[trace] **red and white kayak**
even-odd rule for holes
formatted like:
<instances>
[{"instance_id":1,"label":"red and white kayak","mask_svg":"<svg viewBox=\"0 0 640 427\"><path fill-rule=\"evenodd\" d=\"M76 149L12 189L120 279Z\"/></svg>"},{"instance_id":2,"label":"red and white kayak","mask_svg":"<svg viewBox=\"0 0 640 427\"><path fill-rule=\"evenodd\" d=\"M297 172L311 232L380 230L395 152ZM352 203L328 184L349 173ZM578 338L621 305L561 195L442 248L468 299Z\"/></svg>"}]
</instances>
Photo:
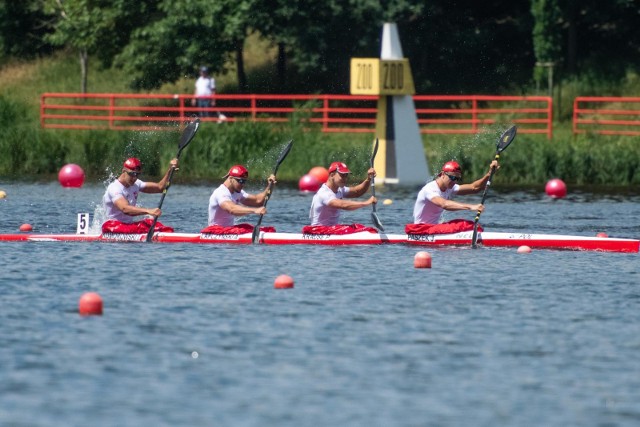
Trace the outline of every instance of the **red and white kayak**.
<instances>
[{"instance_id":1,"label":"red and white kayak","mask_svg":"<svg viewBox=\"0 0 640 427\"><path fill-rule=\"evenodd\" d=\"M333 245L405 244L423 246L471 246L472 232L432 235L416 235L375 233L363 232L344 235L316 235L297 233L261 232L259 241L263 244L284 245L298 244ZM548 249L594 251L638 253L640 248L640 240L634 239L564 235L492 232L483 231L479 233L478 244L487 247L513 247L528 246L533 249ZM118 234L114 233L96 234L49 234L22 233L18 234L0 234L0 241L31 242L146 242L146 234ZM153 241L159 243L235 244L252 244L252 233L219 235L196 233L173 233L159 232L153 235Z\"/></svg>"}]
</instances>

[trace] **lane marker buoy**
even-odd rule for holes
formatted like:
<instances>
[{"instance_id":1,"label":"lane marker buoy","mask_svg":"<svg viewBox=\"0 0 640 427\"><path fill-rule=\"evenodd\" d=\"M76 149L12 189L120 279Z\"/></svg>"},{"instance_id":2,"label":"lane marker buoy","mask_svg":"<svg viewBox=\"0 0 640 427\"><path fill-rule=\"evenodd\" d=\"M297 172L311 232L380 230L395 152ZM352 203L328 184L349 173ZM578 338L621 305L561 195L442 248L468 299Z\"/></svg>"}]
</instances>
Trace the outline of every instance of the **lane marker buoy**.
<instances>
[{"instance_id":1,"label":"lane marker buoy","mask_svg":"<svg viewBox=\"0 0 640 427\"><path fill-rule=\"evenodd\" d=\"M284 274L277 277L274 282L274 288L279 289L289 289L294 287L294 279L289 276Z\"/></svg>"},{"instance_id":2,"label":"lane marker buoy","mask_svg":"<svg viewBox=\"0 0 640 427\"><path fill-rule=\"evenodd\" d=\"M414 267L417 268L431 268L432 264L432 258L430 254L428 252L424 251L419 251L414 257Z\"/></svg>"},{"instance_id":3,"label":"lane marker buoy","mask_svg":"<svg viewBox=\"0 0 640 427\"><path fill-rule=\"evenodd\" d=\"M103 303L102 299L100 295L94 292L87 292L80 297L79 304L79 315L103 315Z\"/></svg>"}]
</instances>

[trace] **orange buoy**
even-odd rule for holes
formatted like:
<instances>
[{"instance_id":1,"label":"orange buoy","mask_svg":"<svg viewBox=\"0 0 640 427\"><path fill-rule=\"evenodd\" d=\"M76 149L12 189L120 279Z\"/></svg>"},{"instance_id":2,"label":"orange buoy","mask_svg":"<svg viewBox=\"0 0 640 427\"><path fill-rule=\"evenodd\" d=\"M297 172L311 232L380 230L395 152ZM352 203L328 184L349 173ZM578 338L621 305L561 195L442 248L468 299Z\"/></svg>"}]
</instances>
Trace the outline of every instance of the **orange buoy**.
<instances>
[{"instance_id":1,"label":"orange buoy","mask_svg":"<svg viewBox=\"0 0 640 427\"><path fill-rule=\"evenodd\" d=\"M274 288L279 289L289 289L294 287L294 282L292 278L290 276L286 275L280 275L275 279L274 284Z\"/></svg>"},{"instance_id":2,"label":"orange buoy","mask_svg":"<svg viewBox=\"0 0 640 427\"><path fill-rule=\"evenodd\" d=\"M5 191L1 190L0 191L0 199L3 199L7 197L7 193Z\"/></svg>"},{"instance_id":3,"label":"orange buoy","mask_svg":"<svg viewBox=\"0 0 640 427\"><path fill-rule=\"evenodd\" d=\"M25 223L21 225L20 224L19 230L23 232L28 232L33 230L33 228L31 224Z\"/></svg>"},{"instance_id":4,"label":"orange buoy","mask_svg":"<svg viewBox=\"0 0 640 427\"><path fill-rule=\"evenodd\" d=\"M82 295L79 301L79 315L103 315L103 303L102 299L99 294L93 292L89 292Z\"/></svg>"},{"instance_id":5,"label":"orange buoy","mask_svg":"<svg viewBox=\"0 0 640 427\"><path fill-rule=\"evenodd\" d=\"M545 191L547 195L553 198L564 198L567 193L567 188L565 183L561 179L552 179L548 181L545 187Z\"/></svg>"},{"instance_id":6,"label":"orange buoy","mask_svg":"<svg viewBox=\"0 0 640 427\"><path fill-rule=\"evenodd\" d=\"M414 257L414 267L417 268L431 268L432 264L432 258L430 254L428 252L424 251L419 251Z\"/></svg>"},{"instance_id":7,"label":"orange buoy","mask_svg":"<svg viewBox=\"0 0 640 427\"><path fill-rule=\"evenodd\" d=\"M608 237L607 233L603 232L598 232L596 235L596 237L603 238L608 238Z\"/></svg>"},{"instance_id":8,"label":"orange buoy","mask_svg":"<svg viewBox=\"0 0 640 427\"><path fill-rule=\"evenodd\" d=\"M531 253L531 251L532 251L530 247L526 245L521 245L523 246L519 246L517 250L517 253Z\"/></svg>"},{"instance_id":9,"label":"orange buoy","mask_svg":"<svg viewBox=\"0 0 640 427\"><path fill-rule=\"evenodd\" d=\"M314 175L307 174L300 178L299 183L299 190L306 192L314 192L318 191L322 184Z\"/></svg>"},{"instance_id":10,"label":"orange buoy","mask_svg":"<svg viewBox=\"0 0 640 427\"><path fill-rule=\"evenodd\" d=\"M77 188L82 187L85 178L85 174L82 168L76 164L67 164L59 171L58 178L60 184L64 187Z\"/></svg>"},{"instance_id":11,"label":"orange buoy","mask_svg":"<svg viewBox=\"0 0 640 427\"><path fill-rule=\"evenodd\" d=\"M328 170L324 167L320 166L316 166L316 167L311 168L308 173L308 175L311 175L317 178L317 179L320 183L324 183L328 180L329 174Z\"/></svg>"}]
</instances>

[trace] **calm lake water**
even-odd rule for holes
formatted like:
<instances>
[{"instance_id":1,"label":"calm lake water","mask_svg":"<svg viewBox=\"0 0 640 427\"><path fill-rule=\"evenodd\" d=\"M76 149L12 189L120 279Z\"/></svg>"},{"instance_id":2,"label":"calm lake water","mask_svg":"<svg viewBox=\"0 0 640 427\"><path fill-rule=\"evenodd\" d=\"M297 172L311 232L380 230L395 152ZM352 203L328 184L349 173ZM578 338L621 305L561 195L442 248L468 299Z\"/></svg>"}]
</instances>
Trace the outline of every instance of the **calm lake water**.
<instances>
[{"instance_id":1,"label":"calm lake water","mask_svg":"<svg viewBox=\"0 0 640 427\"><path fill-rule=\"evenodd\" d=\"M398 245L348 247L94 243L0 243L0 426L640 426L640 297L639 254L539 251L519 255L514 248L434 248L432 269L413 269L413 256L423 248ZM640 238L639 196L573 193L563 200L550 200L543 192L491 190L481 222L488 231L518 231L592 236L602 231L613 237ZM68 190L56 184L0 183L9 196L0 202L0 233L16 233L21 223L31 223L37 233L75 232L78 212L90 212L93 218L105 187L95 184ZM162 222L184 232L197 232L206 225L210 187L176 185L166 194ZM312 195L277 187L263 224L296 233L306 222ZM410 219L416 191L378 188L378 197L394 201L377 209L388 232L400 233ZM79 296L88 291L98 292L104 299L103 316L80 317L77 310ZM370 223L370 209L342 214L345 222ZM274 290L273 280L282 273L294 277L295 289ZM140 204L157 207L159 195L141 195ZM451 216L472 219L472 212Z\"/></svg>"}]
</instances>

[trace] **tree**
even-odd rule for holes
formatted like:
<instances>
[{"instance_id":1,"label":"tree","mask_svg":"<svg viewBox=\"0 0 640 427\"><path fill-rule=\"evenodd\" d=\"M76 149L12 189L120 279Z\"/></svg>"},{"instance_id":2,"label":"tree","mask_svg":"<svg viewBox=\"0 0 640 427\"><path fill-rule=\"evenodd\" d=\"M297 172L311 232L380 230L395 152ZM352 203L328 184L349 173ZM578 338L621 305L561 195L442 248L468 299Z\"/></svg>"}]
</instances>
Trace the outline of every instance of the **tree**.
<instances>
[{"instance_id":1,"label":"tree","mask_svg":"<svg viewBox=\"0 0 640 427\"><path fill-rule=\"evenodd\" d=\"M52 52L52 46L44 40L47 29L41 25L45 17L39 6L39 0L0 0L0 58L11 56L21 58L31 58L40 54L47 54Z\"/></svg>"},{"instance_id":2,"label":"tree","mask_svg":"<svg viewBox=\"0 0 640 427\"><path fill-rule=\"evenodd\" d=\"M172 82L186 75L193 75L200 65L207 65L212 73L223 71L225 63L232 58L237 49L237 38L243 38L239 29L232 31L228 28L239 24L228 24L232 16L230 9L235 3L244 5L244 1L221 0L214 2L207 0L163 0L158 5L158 13L151 21L133 31L130 42L116 58L115 64L127 70L132 77L132 87L140 89L159 88L164 82Z\"/></svg>"},{"instance_id":3,"label":"tree","mask_svg":"<svg viewBox=\"0 0 640 427\"><path fill-rule=\"evenodd\" d=\"M79 56L81 71L81 92L85 93L87 89L87 78L89 55L96 54L106 64L110 63L113 58L129 40L129 34L136 25L142 25L145 19L153 10L154 0L43 0L43 11L49 15L48 24L52 31L45 39L57 46L69 47L75 49Z\"/></svg>"}]
</instances>

